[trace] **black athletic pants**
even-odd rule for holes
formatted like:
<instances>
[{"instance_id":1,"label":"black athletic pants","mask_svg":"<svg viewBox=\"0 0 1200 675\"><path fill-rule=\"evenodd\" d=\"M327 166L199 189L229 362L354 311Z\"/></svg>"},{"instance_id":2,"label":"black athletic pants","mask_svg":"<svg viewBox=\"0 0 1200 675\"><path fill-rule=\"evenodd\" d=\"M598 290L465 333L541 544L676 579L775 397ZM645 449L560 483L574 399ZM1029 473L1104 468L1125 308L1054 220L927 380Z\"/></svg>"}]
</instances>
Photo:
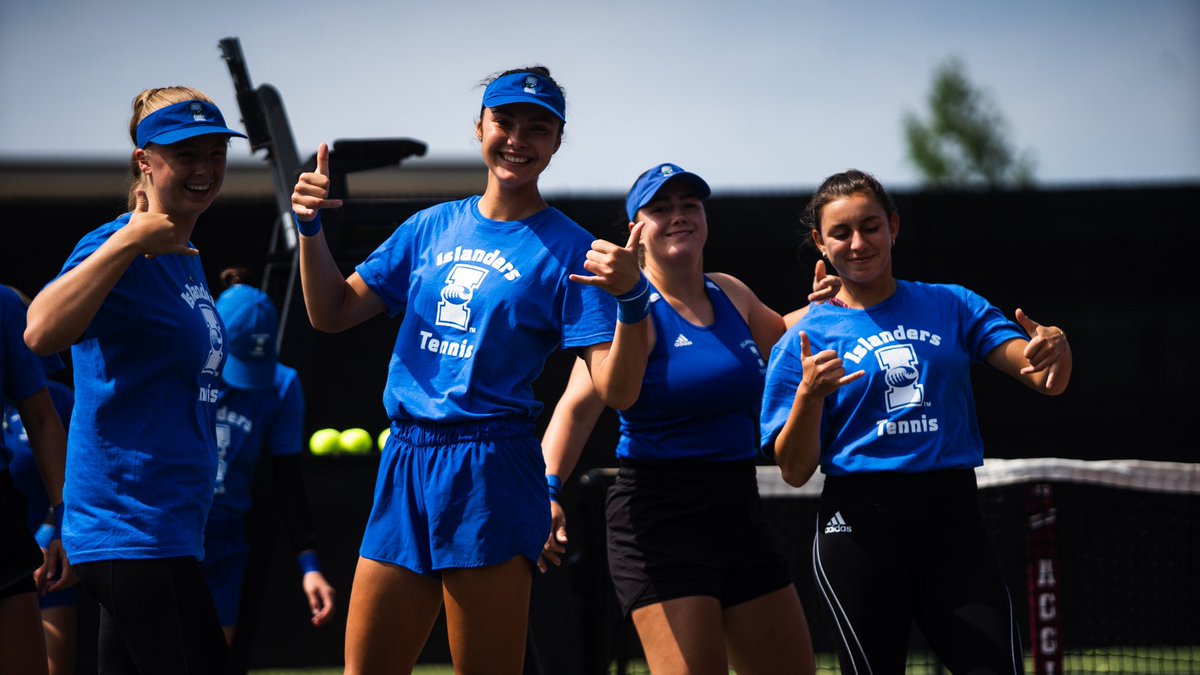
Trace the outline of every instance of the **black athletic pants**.
<instances>
[{"instance_id":1,"label":"black athletic pants","mask_svg":"<svg viewBox=\"0 0 1200 675\"><path fill-rule=\"evenodd\" d=\"M960 470L911 474L870 474L848 477L827 477L822 495L813 552L814 573L825 604L835 623L842 673L904 673L911 624L915 619L931 648L952 673L1023 673L1023 656L1011 601L985 532L978 506L974 471Z\"/></svg>"},{"instance_id":2,"label":"black athletic pants","mask_svg":"<svg viewBox=\"0 0 1200 675\"><path fill-rule=\"evenodd\" d=\"M230 656L212 599L197 560L193 556L167 559L115 560L86 563L73 566L81 582L100 604L98 659L99 674L176 675L222 675L233 672Z\"/></svg>"}]
</instances>

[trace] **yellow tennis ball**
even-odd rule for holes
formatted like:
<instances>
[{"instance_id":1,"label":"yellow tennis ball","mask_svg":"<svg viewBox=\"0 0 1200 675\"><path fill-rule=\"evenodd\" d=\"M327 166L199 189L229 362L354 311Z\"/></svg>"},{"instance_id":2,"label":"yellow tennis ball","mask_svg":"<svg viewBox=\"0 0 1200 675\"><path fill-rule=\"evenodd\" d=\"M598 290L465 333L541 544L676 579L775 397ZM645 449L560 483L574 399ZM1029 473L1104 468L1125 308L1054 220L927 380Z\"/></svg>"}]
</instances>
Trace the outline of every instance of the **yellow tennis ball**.
<instances>
[{"instance_id":1,"label":"yellow tennis ball","mask_svg":"<svg viewBox=\"0 0 1200 675\"><path fill-rule=\"evenodd\" d=\"M390 428L385 428L377 435L377 446L380 451L383 450L390 435Z\"/></svg>"},{"instance_id":2,"label":"yellow tennis ball","mask_svg":"<svg viewBox=\"0 0 1200 675\"><path fill-rule=\"evenodd\" d=\"M341 431L340 440L340 444L342 451L350 454L365 454L370 452L373 447L373 440L369 433L365 429L359 428L352 428Z\"/></svg>"},{"instance_id":3,"label":"yellow tennis ball","mask_svg":"<svg viewBox=\"0 0 1200 675\"><path fill-rule=\"evenodd\" d=\"M319 456L335 454L340 450L340 433L337 429L329 428L325 428L314 432L310 438L309 445L310 452L314 455Z\"/></svg>"}]
</instances>

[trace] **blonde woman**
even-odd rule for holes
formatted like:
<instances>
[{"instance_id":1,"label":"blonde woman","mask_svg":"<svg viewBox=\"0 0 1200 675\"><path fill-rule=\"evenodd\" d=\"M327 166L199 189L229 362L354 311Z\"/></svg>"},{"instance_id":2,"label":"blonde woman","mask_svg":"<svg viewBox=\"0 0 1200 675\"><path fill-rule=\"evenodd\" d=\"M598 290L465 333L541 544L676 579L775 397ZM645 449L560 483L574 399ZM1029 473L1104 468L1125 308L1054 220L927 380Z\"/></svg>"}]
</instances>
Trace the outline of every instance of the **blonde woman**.
<instances>
[{"instance_id":1,"label":"blonde woman","mask_svg":"<svg viewBox=\"0 0 1200 675\"><path fill-rule=\"evenodd\" d=\"M213 493L218 453L214 436L217 397L226 348L223 327L208 288L198 254L189 242L198 219L217 197L225 176L228 139L242 134L228 128L218 108L205 93L184 86L144 90L133 100L130 211L86 235L76 246L59 275L36 296L29 309L25 341L39 355L72 348L76 402L68 444L63 541L81 581L101 606L99 657L101 672L223 673L231 669L228 649L198 562L203 556L203 531Z\"/></svg>"}]
</instances>

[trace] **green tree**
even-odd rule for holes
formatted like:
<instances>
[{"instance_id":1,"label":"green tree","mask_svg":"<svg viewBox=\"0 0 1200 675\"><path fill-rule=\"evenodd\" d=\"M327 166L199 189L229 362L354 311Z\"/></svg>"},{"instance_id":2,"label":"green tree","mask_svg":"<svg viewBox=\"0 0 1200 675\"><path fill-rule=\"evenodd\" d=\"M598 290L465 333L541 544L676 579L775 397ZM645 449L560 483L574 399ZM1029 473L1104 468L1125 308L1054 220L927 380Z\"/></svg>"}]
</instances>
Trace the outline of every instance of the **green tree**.
<instances>
[{"instance_id":1,"label":"green tree","mask_svg":"<svg viewBox=\"0 0 1200 675\"><path fill-rule=\"evenodd\" d=\"M987 95L968 80L963 63L951 57L935 69L932 86L927 99L928 117L924 120L911 112L905 113L903 123L909 158L919 172L925 186L935 188L957 188L983 185L989 188L1030 186L1033 182L1033 161L1028 152L1018 153L1012 148L1007 138L1007 125L1000 111Z\"/></svg>"}]
</instances>

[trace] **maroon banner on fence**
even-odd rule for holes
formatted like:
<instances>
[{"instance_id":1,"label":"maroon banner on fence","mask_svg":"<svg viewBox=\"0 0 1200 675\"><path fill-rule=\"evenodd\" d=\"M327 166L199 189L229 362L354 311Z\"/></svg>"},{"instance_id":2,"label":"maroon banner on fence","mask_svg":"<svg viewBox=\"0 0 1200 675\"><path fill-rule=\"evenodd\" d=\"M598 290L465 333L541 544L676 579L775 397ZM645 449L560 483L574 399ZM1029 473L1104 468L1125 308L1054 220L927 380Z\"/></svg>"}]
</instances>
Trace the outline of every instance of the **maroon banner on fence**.
<instances>
[{"instance_id":1,"label":"maroon banner on fence","mask_svg":"<svg viewBox=\"0 0 1200 675\"><path fill-rule=\"evenodd\" d=\"M1027 571L1031 642L1030 648L1033 659L1033 673L1040 675L1060 675L1063 671L1063 649L1061 591L1059 579L1060 570L1057 513L1052 486L1048 483L1034 483L1029 486L1027 496Z\"/></svg>"}]
</instances>

